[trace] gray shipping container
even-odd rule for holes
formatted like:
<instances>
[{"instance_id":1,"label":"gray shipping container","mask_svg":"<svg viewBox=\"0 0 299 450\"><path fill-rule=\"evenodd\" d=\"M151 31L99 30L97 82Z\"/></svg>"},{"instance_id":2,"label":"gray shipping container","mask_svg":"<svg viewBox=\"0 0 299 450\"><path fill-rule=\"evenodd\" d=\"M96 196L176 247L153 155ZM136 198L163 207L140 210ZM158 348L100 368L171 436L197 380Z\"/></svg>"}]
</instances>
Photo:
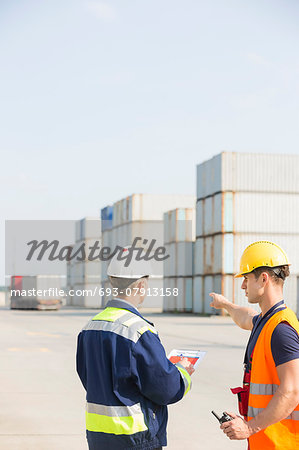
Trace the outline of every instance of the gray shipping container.
<instances>
[{"instance_id":1,"label":"gray shipping container","mask_svg":"<svg viewBox=\"0 0 299 450\"><path fill-rule=\"evenodd\" d=\"M196 233L197 237L207 236L223 232L248 233L260 232L263 233L287 233L294 234L298 233L299 227L299 194L275 193L237 192L223 192L204 199L198 200L196 207Z\"/></svg>"},{"instance_id":2,"label":"gray shipping container","mask_svg":"<svg viewBox=\"0 0 299 450\"><path fill-rule=\"evenodd\" d=\"M86 217L82 219L77 221L75 227L76 227L75 234L76 242L88 239L96 238L100 238L101 236L101 219L93 217Z\"/></svg>"},{"instance_id":3,"label":"gray shipping container","mask_svg":"<svg viewBox=\"0 0 299 450\"><path fill-rule=\"evenodd\" d=\"M214 314L219 315L221 311L210 307L212 299L209 295L210 292L214 292L219 293L225 296L229 299L234 300L234 285L233 276L229 275L208 275L204 276L193 276L193 312L196 313Z\"/></svg>"},{"instance_id":4,"label":"gray shipping container","mask_svg":"<svg viewBox=\"0 0 299 450\"><path fill-rule=\"evenodd\" d=\"M163 216L164 212L178 207L194 208L195 204L195 197L184 195L168 195L146 194L134 194L113 204L113 227L123 224L136 221L142 221L163 220Z\"/></svg>"},{"instance_id":5,"label":"gray shipping container","mask_svg":"<svg viewBox=\"0 0 299 450\"><path fill-rule=\"evenodd\" d=\"M187 241L191 242L195 240L195 208L178 208L164 213L164 243L168 243L177 242Z\"/></svg>"},{"instance_id":6,"label":"gray shipping container","mask_svg":"<svg viewBox=\"0 0 299 450\"><path fill-rule=\"evenodd\" d=\"M163 309L164 312L192 312L193 294L193 281L192 277L164 277L164 288L163 292L164 296ZM167 294L170 293L170 295Z\"/></svg>"},{"instance_id":7,"label":"gray shipping container","mask_svg":"<svg viewBox=\"0 0 299 450\"><path fill-rule=\"evenodd\" d=\"M100 290L102 286L101 282L96 283L79 283L74 285L72 294L72 305L77 306L100 309L102 306L102 296Z\"/></svg>"},{"instance_id":8,"label":"gray shipping container","mask_svg":"<svg viewBox=\"0 0 299 450\"><path fill-rule=\"evenodd\" d=\"M286 252L291 263L291 273L299 275L299 256L298 252L299 244L299 234L282 234L244 233L240 234L225 233L212 236L197 238L194 247L193 275L218 274L236 274L239 270L240 259L243 252L248 245L256 241L263 240L267 240L272 241L281 246Z\"/></svg>"},{"instance_id":9,"label":"gray shipping container","mask_svg":"<svg viewBox=\"0 0 299 450\"><path fill-rule=\"evenodd\" d=\"M299 193L299 155L271 154L261 154L224 152L197 166L197 198L201 199L219 192L228 191L260 192Z\"/></svg>"}]
</instances>

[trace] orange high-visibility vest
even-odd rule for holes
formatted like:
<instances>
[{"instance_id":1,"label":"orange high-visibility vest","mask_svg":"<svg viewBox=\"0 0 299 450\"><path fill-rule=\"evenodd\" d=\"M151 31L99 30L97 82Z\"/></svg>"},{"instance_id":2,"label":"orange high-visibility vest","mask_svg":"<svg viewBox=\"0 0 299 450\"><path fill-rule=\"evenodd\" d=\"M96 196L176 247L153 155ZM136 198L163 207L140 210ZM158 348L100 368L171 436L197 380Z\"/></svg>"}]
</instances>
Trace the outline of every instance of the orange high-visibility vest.
<instances>
[{"instance_id":1,"label":"orange high-visibility vest","mask_svg":"<svg viewBox=\"0 0 299 450\"><path fill-rule=\"evenodd\" d=\"M271 340L272 334L276 326L282 322L287 322L299 333L299 323L293 311L286 307L285 309L277 312L266 322L259 336L253 352L248 409L248 421L257 416L268 404L272 398L280 384L271 349ZM283 450L294 450L299 448L299 403L293 412L285 419L270 426L251 436L249 439L250 450L264 450L268 449Z\"/></svg>"}]
</instances>

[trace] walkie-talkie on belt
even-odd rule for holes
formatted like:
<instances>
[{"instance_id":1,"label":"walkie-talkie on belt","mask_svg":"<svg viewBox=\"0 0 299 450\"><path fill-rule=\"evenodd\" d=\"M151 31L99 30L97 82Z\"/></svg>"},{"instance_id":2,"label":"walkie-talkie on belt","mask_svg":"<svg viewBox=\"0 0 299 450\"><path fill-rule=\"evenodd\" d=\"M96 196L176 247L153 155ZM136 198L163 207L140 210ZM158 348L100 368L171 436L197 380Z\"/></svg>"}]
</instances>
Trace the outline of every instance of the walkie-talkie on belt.
<instances>
[{"instance_id":1,"label":"walkie-talkie on belt","mask_svg":"<svg viewBox=\"0 0 299 450\"><path fill-rule=\"evenodd\" d=\"M223 416L221 418L213 411L211 411L214 416L216 417L219 422L219 423L223 424L221 423L227 422L233 419L233 417L232 417L226 413L224 412L223 411Z\"/></svg>"}]
</instances>

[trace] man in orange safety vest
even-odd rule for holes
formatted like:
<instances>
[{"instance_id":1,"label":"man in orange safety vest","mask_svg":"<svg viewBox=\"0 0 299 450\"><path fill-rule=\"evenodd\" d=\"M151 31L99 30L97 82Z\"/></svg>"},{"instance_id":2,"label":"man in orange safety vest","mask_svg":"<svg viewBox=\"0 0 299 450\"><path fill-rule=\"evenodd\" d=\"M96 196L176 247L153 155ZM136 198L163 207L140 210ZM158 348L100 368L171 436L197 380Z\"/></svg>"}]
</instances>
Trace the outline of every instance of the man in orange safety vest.
<instances>
[{"instance_id":1,"label":"man in orange safety vest","mask_svg":"<svg viewBox=\"0 0 299 450\"><path fill-rule=\"evenodd\" d=\"M240 413L244 418L229 412L233 419L222 424L221 428L228 437L233 440L248 439L250 450L292 450L299 449L299 328L298 321L293 311L284 304L283 295L283 287L285 278L289 275L289 262L287 256L281 247L272 242L264 241L259 241L248 246L241 257L240 270L236 277L244 277L241 288L244 290L250 304L259 304L262 313L258 314L254 309L233 304L223 296L215 293L210 294L212 298L211 306L218 309L223 307L229 314L238 326L251 332L244 359L244 378L242 387L232 389L232 392L238 395Z\"/></svg>"}]
</instances>

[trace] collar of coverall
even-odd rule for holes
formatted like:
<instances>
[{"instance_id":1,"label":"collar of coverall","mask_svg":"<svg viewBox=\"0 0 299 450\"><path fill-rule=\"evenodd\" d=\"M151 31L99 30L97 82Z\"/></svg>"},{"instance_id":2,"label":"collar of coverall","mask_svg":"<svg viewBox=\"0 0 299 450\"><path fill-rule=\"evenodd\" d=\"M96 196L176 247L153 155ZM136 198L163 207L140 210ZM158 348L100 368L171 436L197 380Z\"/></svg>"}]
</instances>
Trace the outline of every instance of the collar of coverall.
<instances>
[{"instance_id":1,"label":"collar of coverall","mask_svg":"<svg viewBox=\"0 0 299 450\"><path fill-rule=\"evenodd\" d=\"M150 325L154 326L154 324L142 316L139 312L134 306L129 304L127 301L123 301L120 299L115 299L108 301L105 308L110 307L124 309L125 309L139 316L144 320L150 324Z\"/></svg>"}]
</instances>

